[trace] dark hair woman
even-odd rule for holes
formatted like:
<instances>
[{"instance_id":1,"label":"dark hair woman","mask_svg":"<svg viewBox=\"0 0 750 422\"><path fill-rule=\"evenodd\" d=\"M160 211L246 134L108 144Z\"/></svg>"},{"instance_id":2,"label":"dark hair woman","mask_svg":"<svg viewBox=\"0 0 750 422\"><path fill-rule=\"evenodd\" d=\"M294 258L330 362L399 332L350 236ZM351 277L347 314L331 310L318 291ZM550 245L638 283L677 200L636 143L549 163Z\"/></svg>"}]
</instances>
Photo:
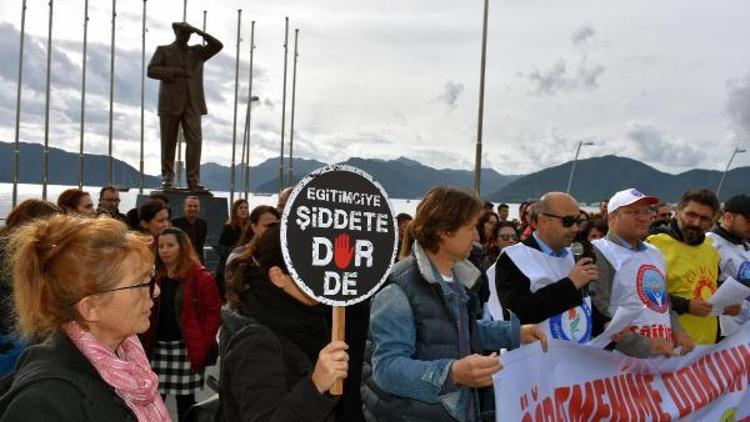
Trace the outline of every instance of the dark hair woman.
<instances>
[{"instance_id":1,"label":"dark hair woman","mask_svg":"<svg viewBox=\"0 0 750 422\"><path fill-rule=\"evenodd\" d=\"M73 188L75 189L68 189L62 192L58 197L57 204L64 212L78 214L88 216L95 216L95 209L90 194L80 189Z\"/></svg>"},{"instance_id":2,"label":"dark hair woman","mask_svg":"<svg viewBox=\"0 0 750 422\"><path fill-rule=\"evenodd\" d=\"M187 235L177 227L165 227L158 236L158 254L156 260L156 283L161 289L162 293L151 316L151 327L143 337L145 350L150 353L152 366L159 377L159 390L163 395L176 394L178 412L180 420L195 401L195 392L203 388L203 372L216 350L216 336L220 323L220 311L221 303L215 281L210 272L201 265Z\"/></svg>"},{"instance_id":3,"label":"dark hair woman","mask_svg":"<svg viewBox=\"0 0 750 422\"><path fill-rule=\"evenodd\" d=\"M240 266L246 265L247 263L252 262L252 254L250 246L254 239L262 235L266 228L280 220L280 213L276 208L266 205L261 205L254 208L250 215L244 232L240 238L237 246L229 255L226 262L225 271L225 279L229 280Z\"/></svg>"},{"instance_id":4,"label":"dark hair woman","mask_svg":"<svg viewBox=\"0 0 750 422\"><path fill-rule=\"evenodd\" d=\"M237 246L242 235L249 220L249 208L247 200L243 199L237 199L232 205L228 221L225 224L215 249L218 255L219 259L216 270L216 275L217 283L222 299L225 295L225 267L226 261L233 248Z\"/></svg>"},{"instance_id":5,"label":"dark hair woman","mask_svg":"<svg viewBox=\"0 0 750 422\"><path fill-rule=\"evenodd\" d=\"M136 335L148 329L152 298L160 293L151 281L153 258L148 237L131 231L121 222L109 218L94 219L68 215L54 215L48 219L38 220L14 230L10 237L9 248L18 329L26 338L39 343L26 349L19 360L13 378L3 383L10 387L0 398L0 421L167 421L170 417L157 389L159 382Z\"/></svg>"},{"instance_id":6,"label":"dark hair woman","mask_svg":"<svg viewBox=\"0 0 750 422\"><path fill-rule=\"evenodd\" d=\"M317 302L305 294L294 282L289 274L282 255L279 224L272 224L251 246L257 265L244 271L228 285L231 309L224 311L223 318L220 384L221 407L221 421L235 421L249 419L260 421L307 421L312 422L333 421L336 399L326 394L334 382L347 376L348 366L348 345L339 341L329 342L330 330L323 311L315 306Z\"/></svg>"},{"instance_id":7,"label":"dark hair woman","mask_svg":"<svg viewBox=\"0 0 750 422\"><path fill-rule=\"evenodd\" d=\"M160 200L148 200L138 208L138 215L140 230L145 233L151 235L154 240L157 239L162 229L171 225L169 217L169 210L164 202Z\"/></svg>"}]
</instances>

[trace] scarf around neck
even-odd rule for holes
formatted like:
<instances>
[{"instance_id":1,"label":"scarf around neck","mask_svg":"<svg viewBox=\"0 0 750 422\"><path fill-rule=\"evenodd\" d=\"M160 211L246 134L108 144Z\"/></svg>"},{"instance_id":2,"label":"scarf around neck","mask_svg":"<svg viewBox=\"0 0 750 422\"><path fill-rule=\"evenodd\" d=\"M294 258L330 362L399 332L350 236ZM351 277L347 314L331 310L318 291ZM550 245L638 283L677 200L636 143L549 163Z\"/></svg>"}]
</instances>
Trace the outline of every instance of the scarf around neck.
<instances>
[{"instance_id":1,"label":"scarf around neck","mask_svg":"<svg viewBox=\"0 0 750 422\"><path fill-rule=\"evenodd\" d=\"M125 338L114 353L89 332L85 330L76 322L69 322L63 327L66 334L79 350L87 359L106 383L114 388L117 395L122 398L131 410L135 413L137 420L143 422L172 421L157 388L159 383L158 377L152 370L142 345L135 334L129 336Z\"/></svg>"}]
</instances>

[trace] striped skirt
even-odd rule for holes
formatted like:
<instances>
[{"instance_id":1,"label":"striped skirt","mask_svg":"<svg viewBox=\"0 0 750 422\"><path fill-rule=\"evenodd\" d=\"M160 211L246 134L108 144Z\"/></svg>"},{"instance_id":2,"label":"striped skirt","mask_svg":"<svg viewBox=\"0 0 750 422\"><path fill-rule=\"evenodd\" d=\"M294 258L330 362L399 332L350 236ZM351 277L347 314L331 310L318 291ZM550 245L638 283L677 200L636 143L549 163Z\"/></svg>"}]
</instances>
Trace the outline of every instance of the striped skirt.
<instances>
[{"instance_id":1,"label":"striped skirt","mask_svg":"<svg viewBox=\"0 0 750 422\"><path fill-rule=\"evenodd\" d=\"M193 370L189 361L185 344L181 339L176 341L157 341L153 351L151 363L152 368L159 378L159 393L166 394L182 395L193 394L203 388L204 380L203 371L197 372Z\"/></svg>"}]
</instances>

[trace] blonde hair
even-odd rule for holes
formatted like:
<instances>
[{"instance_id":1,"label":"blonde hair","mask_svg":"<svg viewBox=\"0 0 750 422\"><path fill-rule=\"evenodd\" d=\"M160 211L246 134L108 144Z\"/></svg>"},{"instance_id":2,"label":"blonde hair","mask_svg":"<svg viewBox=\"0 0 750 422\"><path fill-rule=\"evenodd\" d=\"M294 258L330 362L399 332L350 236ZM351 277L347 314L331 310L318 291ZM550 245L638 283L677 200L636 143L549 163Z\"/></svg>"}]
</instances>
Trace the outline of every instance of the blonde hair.
<instances>
[{"instance_id":1,"label":"blonde hair","mask_svg":"<svg viewBox=\"0 0 750 422\"><path fill-rule=\"evenodd\" d=\"M73 320L84 324L73 305L84 297L102 292L116 285L122 276L122 264L127 256L136 254L145 268L153 265L154 257L150 246L151 238L128 230L126 224L107 217L92 218L70 215L54 215L47 219L35 221L15 230L9 238L8 255L13 283L13 295L17 319L17 328L25 338L42 341L60 330L63 324Z\"/></svg>"}]
</instances>

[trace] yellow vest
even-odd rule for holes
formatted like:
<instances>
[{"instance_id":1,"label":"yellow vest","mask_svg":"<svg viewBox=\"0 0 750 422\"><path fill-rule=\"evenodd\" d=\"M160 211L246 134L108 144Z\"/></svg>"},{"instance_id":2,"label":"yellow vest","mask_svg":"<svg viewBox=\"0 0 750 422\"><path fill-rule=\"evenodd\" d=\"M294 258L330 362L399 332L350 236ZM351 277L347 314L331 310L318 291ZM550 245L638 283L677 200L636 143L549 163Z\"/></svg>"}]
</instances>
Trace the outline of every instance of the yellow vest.
<instances>
[{"instance_id":1,"label":"yellow vest","mask_svg":"<svg viewBox=\"0 0 750 422\"><path fill-rule=\"evenodd\" d=\"M701 245L689 245L678 240L667 234L657 234L648 237L647 241L660 249L664 256L666 261L667 294L687 299L699 298L707 301L712 294L717 290L717 285L720 257L714 248L711 238L707 236ZM714 316L700 317L685 313L679 316L680 323L696 344L712 344L716 342L718 331L718 318Z\"/></svg>"}]
</instances>

